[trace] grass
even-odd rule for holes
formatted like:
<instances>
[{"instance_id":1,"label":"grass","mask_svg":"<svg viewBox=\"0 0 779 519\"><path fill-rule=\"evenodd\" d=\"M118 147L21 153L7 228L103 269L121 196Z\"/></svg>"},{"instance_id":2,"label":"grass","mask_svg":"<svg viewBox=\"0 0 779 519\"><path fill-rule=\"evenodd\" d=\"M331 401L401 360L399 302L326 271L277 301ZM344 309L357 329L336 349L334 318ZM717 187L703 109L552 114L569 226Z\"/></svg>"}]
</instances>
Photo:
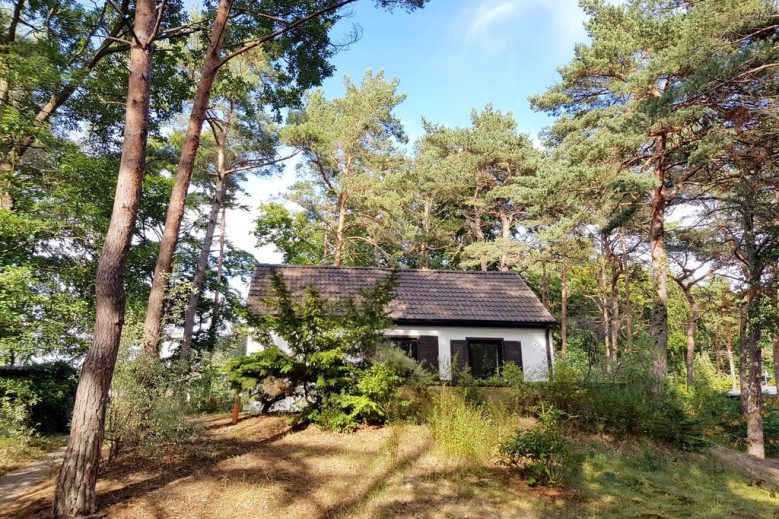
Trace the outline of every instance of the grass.
<instances>
[{"instance_id":1,"label":"grass","mask_svg":"<svg viewBox=\"0 0 779 519\"><path fill-rule=\"evenodd\" d=\"M68 436L64 435L62 436L26 437L15 437L0 436L0 476L17 469L26 464L46 457L48 453L66 445L68 440Z\"/></svg>"},{"instance_id":2,"label":"grass","mask_svg":"<svg viewBox=\"0 0 779 519\"><path fill-rule=\"evenodd\" d=\"M211 518L348 519L367 518L545 518L566 519L594 517L661 518L669 517L738 518L771 518L779 503L772 495L779 473L760 464L740 464L746 456L729 450L725 459L716 451L705 454L686 454L643 441L627 442L588 436L575 438L581 457L576 475L563 487L531 488L488 459L476 463L471 456L458 456L436 444L431 426L411 424L380 428L363 428L351 435L326 432L313 427L295 432L282 417L247 417L234 427L225 416L199 418L207 434L186 448L176 447L161 449L154 458L144 459L127 453L102 470L98 488L100 507L111 518L126 519ZM7 513L12 517L47 518L54 480L44 481ZM490 425L495 427L495 417L482 416Z\"/></svg>"},{"instance_id":3,"label":"grass","mask_svg":"<svg viewBox=\"0 0 779 519\"><path fill-rule=\"evenodd\" d=\"M501 442L508 437L519 427L530 427L535 420L521 417L509 411L507 407L499 405L486 405L476 406L468 404L465 394L458 388L444 387L434 396L432 410L429 422L433 439L439 452L460 462L473 465L487 464L495 459Z\"/></svg>"}]
</instances>

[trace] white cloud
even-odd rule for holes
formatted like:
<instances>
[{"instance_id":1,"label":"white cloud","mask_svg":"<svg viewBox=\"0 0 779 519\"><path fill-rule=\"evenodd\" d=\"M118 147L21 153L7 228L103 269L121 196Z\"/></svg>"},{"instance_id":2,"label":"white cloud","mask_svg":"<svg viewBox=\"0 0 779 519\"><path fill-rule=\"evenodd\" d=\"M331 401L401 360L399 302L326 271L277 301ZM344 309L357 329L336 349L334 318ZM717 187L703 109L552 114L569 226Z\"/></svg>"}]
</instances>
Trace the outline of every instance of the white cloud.
<instances>
[{"instance_id":1,"label":"white cloud","mask_svg":"<svg viewBox=\"0 0 779 519\"><path fill-rule=\"evenodd\" d=\"M469 13L470 21L466 33L466 39L473 41L486 35L494 29L495 27L514 19L522 9L522 0L499 0L498 2L491 0L482 1L474 10Z\"/></svg>"},{"instance_id":2,"label":"white cloud","mask_svg":"<svg viewBox=\"0 0 779 519\"><path fill-rule=\"evenodd\" d=\"M585 18L583 11L578 7L578 0L476 0L460 11L458 27L464 27L464 43L468 46L477 47L484 52L499 52L505 50L517 36L528 36L519 34L516 27L524 17L541 12L550 18L550 27L535 27L535 38L548 39L556 50L569 52L573 45L586 39L586 35L583 25Z\"/></svg>"}]
</instances>

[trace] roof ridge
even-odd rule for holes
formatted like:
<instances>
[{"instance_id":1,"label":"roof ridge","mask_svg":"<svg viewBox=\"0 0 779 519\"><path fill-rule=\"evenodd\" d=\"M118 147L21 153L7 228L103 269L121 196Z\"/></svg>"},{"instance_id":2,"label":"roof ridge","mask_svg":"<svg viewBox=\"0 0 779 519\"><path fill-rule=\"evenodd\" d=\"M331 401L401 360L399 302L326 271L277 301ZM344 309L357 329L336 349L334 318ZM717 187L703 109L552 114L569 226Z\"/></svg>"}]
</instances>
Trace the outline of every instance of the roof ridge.
<instances>
[{"instance_id":1,"label":"roof ridge","mask_svg":"<svg viewBox=\"0 0 779 519\"><path fill-rule=\"evenodd\" d=\"M391 272L395 271L402 272L436 273L453 274L497 275L514 275L522 278L521 273L513 271L491 271L469 270L410 268L396 268L382 267L360 266L311 265L298 265L280 264L258 263L255 267L282 268L322 269L343 270L351 269L360 270L373 270Z\"/></svg>"}]
</instances>

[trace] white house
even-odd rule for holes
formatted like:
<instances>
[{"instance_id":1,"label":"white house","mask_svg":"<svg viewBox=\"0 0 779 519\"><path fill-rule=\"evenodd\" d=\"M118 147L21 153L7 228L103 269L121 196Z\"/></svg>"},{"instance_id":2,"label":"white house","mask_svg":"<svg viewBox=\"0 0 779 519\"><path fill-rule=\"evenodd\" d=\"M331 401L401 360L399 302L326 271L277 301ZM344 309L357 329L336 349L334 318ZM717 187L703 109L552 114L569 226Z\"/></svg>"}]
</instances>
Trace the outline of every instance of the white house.
<instances>
[{"instance_id":1,"label":"white house","mask_svg":"<svg viewBox=\"0 0 779 519\"><path fill-rule=\"evenodd\" d=\"M441 379L449 379L452 359L456 359L459 368L468 367L476 378L490 376L503 362L512 361L523 368L526 380L542 381L547 379L553 365L551 326L557 322L517 273L504 272L450 271L402 269L397 271L398 277L394 298L387 308L395 326L385 332L388 337L411 356L438 371ZM255 269L249 293L249 304L254 312L261 312L264 307L262 301L270 295L270 271L275 270L283 276L293 296L302 294L307 286L314 286L327 300L334 301L357 297L360 290L370 288L377 281L393 272L389 269L354 267L259 265ZM247 355L259 350L261 346L250 339L247 348Z\"/></svg>"}]
</instances>

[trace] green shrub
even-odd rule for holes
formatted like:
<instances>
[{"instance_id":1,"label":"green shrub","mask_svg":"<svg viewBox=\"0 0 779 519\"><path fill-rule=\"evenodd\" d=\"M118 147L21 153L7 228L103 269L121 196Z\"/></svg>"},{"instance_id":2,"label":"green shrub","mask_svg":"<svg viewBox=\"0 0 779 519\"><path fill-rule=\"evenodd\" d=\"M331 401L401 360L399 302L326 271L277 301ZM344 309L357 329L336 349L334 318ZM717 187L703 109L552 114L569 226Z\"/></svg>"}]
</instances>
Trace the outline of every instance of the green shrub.
<instances>
[{"instance_id":1,"label":"green shrub","mask_svg":"<svg viewBox=\"0 0 779 519\"><path fill-rule=\"evenodd\" d=\"M378 282L371 290L362 291L358 299L331 303L310 286L301 297L294 297L281 276L275 271L270 274L274 296L265 301L270 310L257 324L265 349L251 356L232 360L225 369L232 387L261 400L266 410L274 399L293 394L302 395L299 421L317 424L325 428L343 431L352 430L362 423L383 423L412 405L399 396L401 386L415 384L428 377L419 365L388 344L382 333L392 323L385 311L386 304L391 300L396 280L394 275ZM280 350L272 341L273 336L282 338L289 345L289 353ZM274 395L266 389L269 381L274 381Z\"/></svg>"},{"instance_id":2,"label":"green shrub","mask_svg":"<svg viewBox=\"0 0 779 519\"><path fill-rule=\"evenodd\" d=\"M575 462L572 452L570 441L562 435L559 428L555 426L543 426L538 428L524 429L518 429L513 437L500 446L500 463L508 467L522 477L530 486L555 484L560 483L562 477L566 470L570 470Z\"/></svg>"},{"instance_id":3,"label":"green shrub","mask_svg":"<svg viewBox=\"0 0 779 519\"><path fill-rule=\"evenodd\" d=\"M110 457L114 456L127 447L138 451L144 455L151 455L163 445L177 444L181 445L190 443L201 430L187 418L188 408L177 370L168 369L160 360L133 356L128 348L122 348L112 382L111 395L107 415L105 438L111 443Z\"/></svg>"},{"instance_id":4,"label":"green shrub","mask_svg":"<svg viewBox=\"0 0 779 519\"><path fill-rule=\"evenodd\" d=\"M0 436L17 437L31 436L34 432L31 416L31 407L39 402L39 396L32 391L30 381L26 380L0 379Z\"/></svg>"},{"instance_id":5,"label":"green shrub","mask_svg":"<svg viewBox=\"0 0 779 519\"><path fill-rule=\"evenodd\" d=\"M70 416L74 400L78 377L78 370L63 362L56 362L18 367L5 372L0 380L0 434L11 435L18 434L27 435L32 433L49 434L62 434L68 432Z\"/></svg>"},{"instance_id":6,"label":"green shrub","mask_svg":"<svg viewBox=\"0 0 779 519\"><path fill-rule=\"evenodd\" d=\"M712 386L704 373L693 387L669 384L665 391L656 394L651 391L650 368L642 357L628 357L610 373L597 372L560 362L556 367L553 379L545 386L539 388L541 400L564 412L570 419L569 424L584 431L604 434L645 436L674 445L685 450L701 450L709 444L709 439L722 432L722 418L732 407L732 403L717 388Z\"/></svg>"}]
</instances>

